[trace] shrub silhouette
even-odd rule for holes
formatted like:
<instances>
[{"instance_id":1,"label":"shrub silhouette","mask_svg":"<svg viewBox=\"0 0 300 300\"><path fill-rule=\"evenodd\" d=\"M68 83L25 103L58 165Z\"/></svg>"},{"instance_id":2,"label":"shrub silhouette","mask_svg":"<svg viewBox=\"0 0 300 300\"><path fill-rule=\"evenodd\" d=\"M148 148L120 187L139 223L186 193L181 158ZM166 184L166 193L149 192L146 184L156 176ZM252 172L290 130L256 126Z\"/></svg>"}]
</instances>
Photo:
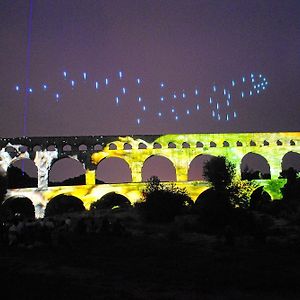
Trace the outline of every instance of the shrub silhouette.
<instances>
[{"instance_id":1,"label":"shrub silhouette","mask_svg":"<svg viewBox=\"0 0 300 300\"><path fill-rule=\"evenodd\" d=\"M231 208L230 197L230 192L229 187L232 183L235 175L235 168L234 164L230 163L224 156L213 157L213 158L205 163L203 167L203 174L206 180L207 180L212 184L212 188L208 190L203 192L197 199L195 203L198 212L202 215L210 218L216 219L216 222L220 222L225 217L227 209Z\"/></svg>"},{"instance_id":2,"label":"shrub silhouette","mask_svg":"<svg viewBox=\"0 0 300 300\"><path fill-rule=\"evenodd\" d=\"M0 203L2 203L7 192L7 177L3 175L5 174L0 174Z\"/></svg>"},{"instance_id":3,"label":"shrub silhouette","mask_svg":"<svg viewBox=\"0 0 300 300\"><path fill-rule=\"evenodd\" d=\"M200 227L205 231L209 232L213 232L220 229L227 225L228 225L231 214L230 210L231 208L228 201L223 199L221 194L213 188L210 188L199 195L195 202L194 209L199 216Z\"/></svg>"},{"instance_id":4,"label":"shrub silhouette","mask_svg":"<svg viewBox=\"0 0 300 300\"><path fill-rule=\"evenodd\" d=\"M148 221L155 222L169 222L174 220L175 216L179 215L185 212L187 208L191 206L193 202L187 194L185 189L181 189L177 187L173 184L169 185L165 185L161 183L158 177L154 176L149 180L145 190L143 192L143 200L135 205L144 218Z\"/></svg>"},{"instance_id":5,"label":"shrub silhouette","mask_svg":"<svg viewBox=\"0 0 300 300\"><path fill-rule=\"evenodd\" d=\"M81 185L85 185L86 183L86 178L85 174L81 174L81 175L71 178L66 179L60 182L49 182L49 186L68 186ZM103 184L104 182L100 180L96 179L96 184Z\"/></svg>"},{"instance_id":6,"label":"shrub silhouette","mask_svg":"<svg viewBox=\"0 0 300 300\"><path fill-rule=\"evenodd\" d=\"M73 196L61 194L63 195L54 196L47 205L45 211L45 217L47 217L66 213L79 212L83 211L86 209L85 208L82 201L78 198Z\"/></svg>"},{"instance_id":7,"label":"shrub silhouette","mask_svg":"<svg viewBox=\"0 0 300 300\"><path fill-rule=\"evenodd\" d=\"M232 182L235 176L235 165L229 161L223 156L217 156L219 157L214 157L212 158L204 164L203 168L203 172L204 178L210 182L215 190L217 191L224 192L224 191Z\"/></svg>"},{"instance_id":8,"label":"shrub silhouette","mask_svg":"<svg viewBox=\"0 0 300 300\"><path fill-rule=\"evenodd\" d=\"M114 192L110 192L102 197L98 200L93 203L92 202L91 209L97 209L95 210L102 209L111 209L115 207L123 208L127 208L131 206L131 204L129 200L124 196L120 194L118 194Z\"/></svg>"},{"instance_id":9,"label":"shrub silhouette","mask_svg":"<svg viewBox=\"0 0 300 300\"><path fill-rule=\"evenodd\" d=\"M252 193L250 201L250 209L258 211L267 211L270 206L271 202L271 197L268 193L263 190L263 187L259 187Z\"/></svg>"},{"instance_id":10,"label":"shrub silhouette","mask_svg":"<svg viewBox=\"0 0 300 300\"><path fill-rule=\"evenodd\" d=\"M200 226L206 231L218 231L228 225L234 226L236 230L240 226L244 226L243 219L249 218L242 210L249 207L250 194L255 187L253 184L247 181L242 181L235 177L235 165L222 156L214 157L204 164L203 171L204 176L211 184L212 188L205 191L195 200L195 212L198 213Z\"/></svg>"},{"instance_id":11,"label":"shrub silhouette","mask_svg":"<svg viewBox=\"0 0 300 300\"><path fill-rule=\"evenodd\" d=\"M292 210L293 210L297 209L300 205L299 195L300 193L300 179L298 176L298 171L293 168L289 168L288 170L284 170L281 174L281 178L286 178L287 180L286 184L284 186L281 190L283 197L283 202Z\"/></svg>"}]
</instances>

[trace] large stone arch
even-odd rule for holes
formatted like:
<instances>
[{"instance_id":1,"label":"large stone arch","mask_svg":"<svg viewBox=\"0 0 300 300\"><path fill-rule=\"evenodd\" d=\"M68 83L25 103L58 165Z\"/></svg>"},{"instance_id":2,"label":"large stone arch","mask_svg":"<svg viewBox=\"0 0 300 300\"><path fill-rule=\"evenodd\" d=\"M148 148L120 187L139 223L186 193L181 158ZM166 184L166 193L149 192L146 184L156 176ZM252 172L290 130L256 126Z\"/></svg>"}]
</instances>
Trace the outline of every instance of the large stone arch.
<instances>
[{"instance_id":1,"label":"large stone arch","mask_svg":"<svg viewBox=\"0 0 300 300\"><path fill-rule=\"evenodd\" d=\"M31 219L35 218L35 208L33 202L28 197L22 196L13 196L6 199L5 200L1 205L2 214L5 218L12 219L16 217L20 217L24 219L30 218Z\"/></svg>"},{"instance_id":2,"label":"large stone arch","mask_svg":"<svg viewBox=\"0 0 300 300\"><path fill-rule=\"evenodd\" d=\"M91 204L91 208L94 209L111 209L119 207L120 208L126 208L132 205L129 199L124 195L120 193L117 193L113 191L105 194Z\"/></svg>"},{"instance_id":3,"label":"large stone arch","mask_svg":"<svg viewBox=\"0 0 300 300\"><path fill-rule=\"evenodd\" d=\"M270 182L269 186L264 188L272 189L272 197L277 199L280 191L279 187L283 184L278 177L281 171L281 163L284 156L289 151L300 153L300 132L277 132L273 133L228 133L206 134L180 134L129 136L111 136L33 137L0 138L0 169L5 172L12 159L32 158L38 167L38 189L33 190L31 195L35 197L40 192L47 192L48 174L52 163L57 159L65 155L73 155L86 165L86 179L87 191L92 189L89 185L95 185L95 169L97 165L104 157L113 156L120 157L127 161L132 171L133 183L142 184L141 171L144 162L150 155L161 155L169 159L175 167L177 184L195 184L191 182L187 182L189 165L190 162L199 152L216 156L223 155L237 166L237 175L239 175L241 160L248 152L254 152L266 158L270 166L272 178L266 181ZM78 151L78 145L87 145L87 151ZM71 151L63 151L63 145L71 145ZM146 145L148 149L139 149L138 145L142 142ZM128 143L133 147L124 150L124 143ZM177 148L168 148L170 141L175 144ZM115 150L108 148L112 143L117 146ZM274 187L275 181L280 183L275 192ZM92 145L99 145L99 149L94 149ZM53 145L52 151L48 151L50 145ZM83 187L79 187L77 192L82 191ZM181 146L190 144L190 148ZM18 192L29 192L24 189ZM89 201L89 196L84 200ZM39 203L35 202L36 208Z\"/></svg>"},{"instance_id":4,"label":"large stone arch","mask_svg":"<svg viewBox=\"0 0 300 300\"><path fill-rule=\"evenodd\" d=\"M166 156L159 154L154 154L149 156L144 160L141 172L142 181L147 181L151 176L155 176L159 177L161 181L176 181L177 177L176 171L176 167L173 161ZM150 169L148 170L144 168L148 168L149 160L151 164L153 164L152 160L158 160L159 164L161 165L154 165L156 166L152 169L152 173L150 173ZM165 164L165 168L167 164L168 164L171 169L173 174L167 174L165 171L165 174L162 173L163 167L161 164ZM174 180L169 180L172 175ZM144 174L147 173L149 174Z\"/></svg>"},{"instance_id":5,"label":"large stone arch","mask_svg":"<svg viewBox=\"0 0 300 300\"><path fill-rule=\"evenodd\" d=\"M51 186L53 182L61 182L65 180L77 177L84 175L86 171L82 162L80 162L78 158L73 156L64 156L59 158L52 160L50 170L49 168L48 185L50 185ZM67 167L63 173L58 174L57 172L54 176L54 171L58 171L55 169L62 168L69 165L67 164L72 164L71 168ZM84 181L83 185L85 183L85 179Z\"/></svg>"},{"instance_id":6,"label":"large stone arch","mask_svg":"<svg viewBox=\"0 0 300 300\"><path fill-rule=\"evenodd\" d=\"M47 204L45 210L45 216L48 217L52 217L53 215L60 214L76 212L83 212L85 209L83 201L78 197L71 195L63 194L59 194L50 199L50 200Z\"/></svg>"},{"instance_id":7,"label":"large stone arch","mask_svg":"<svg viewBox=\"0 0 300 300\"><path fill-rule=\"evenodd\" d=\"M111 155L113 156L107 156L102 159L98 164L96 170L96 178L107 183L115 183L128 182L132 182L132 171L130 165L127 161L126 159L116 156ZM105 175L103 176L99 170L99 166L100 168L104 168L104 171L109 172L109 176ZM121 173L121 171L125 171L126 173L125 175ZM115 174L111 174L114 169L115 170ZM112 163L113 169L112 171L111 168L110 168ZM105 180L105 178L107 178L110 180ZM122 170L119 169L122 168Z\"/></svg>"},{"instance_id":8,"label":"large stone arch","mask_svg":"<svg viewBox=\"0 0 300 300\"><path fill-rule=\"evenodd\" d=\"M28 158L18 158L20 159L15 159L11 160L6 172L8 181L8 188L24 188L37 187L38 185L38 169L34 161Z\"/></svg>"},{"instance_id":9,"label":"large stone arch","mask_svg":"<svg viewBox=\"0 0 300 300\"><path fill-rule=\"evenodd\" d=\"M282 170L283 170L287 169L291 167L299 171L300 171L300 152L294 151L290 151L286 153L285 154L282 158L281 162Z\"/></svg>"},{"instance_id":10,"label":"large stone arch","mask_svg":"<svg viewBox=\"0 0 300 300\"><path fill-rule=\"evenodd\" d=\"M23 170L30 176L32 176L37 177L38 173L38 167L35 162L34 160L29 157L28 157L19 156L13 159L12 159L9 165L9 166L13 166L12 165L19 168ZM27 168L27 173L26 171Z\"/></svg>"},{"instance_id":11,"label":"large stone arch","mask_svg":"<svg viewBox=\"0 0 300 300\"><path fill-rule=\"evenodd\" d=\"M205 180L203 177L203 168L204 164L212 158L216 156L213 155L204 153L201 153L192 158L192 159L189 164L188 171L188 179L189 181L198 180Z\"/></svg>"},{"instance_id":12,"label":"large stone arch","mask_svg":"<svg viewBox=\"0 0 300 300\"><path fill-rule=\"evenodd\" d=\"M241 175L242 179L269 179L271 175L271 167L269 161L262 154L257 151L258 152L249 152L243 156L241 160L240 167ZM249 177L254 177L252 178Z\"/></svg>"}]
</instances>

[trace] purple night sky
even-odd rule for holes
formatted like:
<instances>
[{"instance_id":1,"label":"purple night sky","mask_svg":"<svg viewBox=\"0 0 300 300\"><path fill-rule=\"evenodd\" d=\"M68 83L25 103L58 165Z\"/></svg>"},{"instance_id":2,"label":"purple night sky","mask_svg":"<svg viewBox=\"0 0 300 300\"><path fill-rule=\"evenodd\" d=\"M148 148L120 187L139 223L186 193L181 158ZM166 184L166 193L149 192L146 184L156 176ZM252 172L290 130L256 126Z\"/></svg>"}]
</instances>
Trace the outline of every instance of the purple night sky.
<instances>
[{"instance_id":1,"label":"purple night sky","mask_svg":"<svg viewBox=\"0 0 300 300\"><path fill-rule=\"evenodd\" d=\"M169 133L299 131L300 67L300 2L296 0L253 0L249 1L235 0L179 0L121 0L117 1L75 0L58 1L34 0L5 1L0 2L0 97L1 101L0 136L5 137L22 136L24 132L24 110L29 110L26 114L26 135L31 136L152 134ZM255 77L255 83L262 82L263 78L269 83L266 89L249 97L249 91L253 89L251 74ZM31 32L29 29L30 3L32 4L32 17ZM230 92L230 107L225 105ZM213 94L214 84L218 92ZM213 103L208 102L212 95ZM247 97L241 97L242 91ZM106 86L105 77L109 80Z\"/></svg>"}]
</instances>

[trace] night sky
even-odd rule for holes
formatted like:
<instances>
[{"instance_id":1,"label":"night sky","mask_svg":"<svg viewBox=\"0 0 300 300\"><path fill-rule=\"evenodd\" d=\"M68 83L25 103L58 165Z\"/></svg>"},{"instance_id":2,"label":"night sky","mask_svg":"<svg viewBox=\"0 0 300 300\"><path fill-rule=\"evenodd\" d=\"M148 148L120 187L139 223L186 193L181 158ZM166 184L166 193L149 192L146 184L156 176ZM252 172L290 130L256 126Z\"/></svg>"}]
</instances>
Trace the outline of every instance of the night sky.
<instances>
[{"instance_id":1,"label":"night sky","mask_svg":"<svg viewBox=\"0 0 300 300\"><path fill-rule=\"evenodd\" d=\"M0 4L0 107L1 111L0 126L0 137L22 136L101 135L180 133L299 131L300 67L300 0L226 0L214 1L168 0L162 1L154 0L86 1L74 0L59 1L33 0L2 0ZM267 83L257 94L257 83Z\"/></svg>"},{"instance_id":2,"label":"night sky","mask_svg":"<svg viewBox=\"0 0 300 300\"><path fill-rule=\"evenodd\" d=\"M300 77L300 2L275 0L227 1L126 1L81 1L77 0L63 1L21 0L17 1L1 1L0 8L0 91L2 116L0 120L1 136L6 137L16 136L76 135L140 134L257 131L299 131L298 119L300 88L298 81ZM249 97L251 73L257 78L260 73L268 80L268 87L260 93ZM222 95L224 88L231 92L230 106L228 111ZM220 105L220 121L217 117L216 102ZM30 27L30 1L32 5L32 22ZM239 94L244 90L247 96L243 100ZM244 75L246 80L245 87L240 83ZM216 95L212 94L213 84L217 89ZM209 96L214 96L213 103L209 104ZM236 87L231 87L232 80L236 81ZM199 96L195 96L195 89L199 89ZM24 109L26 126L24 133ZM105 77L110 81L106 87ZM43 84L48 85L44 91ZM99 85L96 90L96 80Z\"/></svg>"}]
</instances>

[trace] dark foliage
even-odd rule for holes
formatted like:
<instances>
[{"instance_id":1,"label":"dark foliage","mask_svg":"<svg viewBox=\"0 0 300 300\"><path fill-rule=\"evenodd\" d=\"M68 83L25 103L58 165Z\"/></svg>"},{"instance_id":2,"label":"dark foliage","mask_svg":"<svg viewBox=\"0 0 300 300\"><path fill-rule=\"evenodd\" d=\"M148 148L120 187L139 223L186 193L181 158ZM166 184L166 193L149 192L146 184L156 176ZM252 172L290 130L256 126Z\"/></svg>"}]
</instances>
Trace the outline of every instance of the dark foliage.
<instances>
[{"instance_id":1,"label":"dark foliage","mask_svg":"<svg viewBox=\"0 0 300 300\"><path fill-rule=\"evenodd\" d=\"M1 174L0 177L0 203L2 203L7 192L7 177Z\"/></svg>"},{"instance_id":2,"label":"dark foliage","mask_svg":"<svg viewBox=\"0 0 300 300\"><path fill-rule=\"evenodd\" d=\"M85 174L84 174L79 175L79 176L67 179L61 182L49 182L49 186L66 186L81 185L85 185L86 183L86 181ZM96 179L96 184L103 184L104 182L100 180Z\"/></svg>"},{"instance_id":3,"label":"dark foliage","mask_svg":"<svg viewBox=\"0 0 300 300\"><path fill-rule=\"evenodd\" d=\"M187 194L185 189L181 189L173 185L165 185L161 183L158 177L154 176L149 179L146 189L143 192L143 200L135 205L138 210L147 221L156 222L170 222L174 220L175 216L179 215L185 212L193 203L193 202Z\"/></svg>"},{"instance_id":4,"label":"dark foliage","mask_svg":"<svg viewBox=\"0 0 300 300\"><path fill-rule=\"evenodd\" d=\"M112 192L105 195L98 200L93 203L92 202L91 209L97 209L95 210L102 209L112 209L113 207L126 208L130 207L131 205L130 201L124 196L120 194L114 193L116 192Z\"/></svg>"},{"instance_id":5,"label":"dark foliage","mask_svg":"<svg viewBox=\"0 0 300 300\"><path fill-rule=\"evenodd\" d=\"M48 217L61 214L77 212L81 212L85 210L85 208L82 201L78 198L73 196L67 195L63 195L63 194L55 197L51 199L49 203L47 205L45 211L45 217Z\"/></svg>"},{"instance_id":6,"label":"dark foliage","mask_svg":"<svg viewBox=\"0 0 300 300\"><path fill-rule=\"evenodd\" d=\"M241 199L246 196L239 192L239 189L246 189L246 185L240 185L234 180L235 174L235 166L224 157L221 156L213 158L204 165L203 172L206 179L211 183L212 187L201 194L195 202L194 209L199 216L199 221L200 231L211 233L221 233L226 229L231 228L227 232L244 233L250 230L249 226L254 222L252 222L252 215L245 209L247 205L240 205L245 202L245 199Z\"/></svg>"},{"instance_id":7,"label":"dark foliage","mask_svg":"<svg viewBox=\"0 0 300 300\"><path fill-rule=\"evenodd\" d=\"M205 191L199 196L195 202L194 209L195 213L199 216L199 224L198 231L203 232L210 234L226 235L230 231L232 235L237 236L235 235L252 234L253 232L253 228L255 221L251 212L245 209L241 208L235 208L230 205L228 201L222 201L222 195L218 194L218 192L212 188Z\"/></svg>"},{"instance_id":8,"label":"dark foliage","mask_svg":"<svg viewBox=\"0 0 300 300\"><path fill-rule=\"evenodd\" d=\"M246 166L246 168L242 171L241 176L242 180L249 180L249 181L257 179L270 179L271 177L272 176L268 173L260 173L262 172L258 170L254 171L248 168L248 166Z\"/></svg>"},{"instance_id":9,"label":"dark foliage","mask_svg":"<svg viewBox=\"0 0 300 300\"><path fill-rule=\"evenodd\" d=\"M284 186L281 190L283 196L283 200L286 205L290 207L293 210L299 207L300 205L300 201L299 197L300 193L300 178L298 178L298 171L293 168L289 168L288 170L285 170L280 174L282 178L286 178L287 180L286 184Z\"/></svg>"},{"instance_id":10,"label":"dark foliage","mask_svg":"<svg viewBox=\"0 0 300 300\"><path fill-rule=\"evenodd\" d=\"M24 172L20 169L14 166L10 166L7 171L7 188L9 189L20 188L24 188L37 187L37 178L33 178L29 176L26 172Z\"/></svg>"},{"instance_id":11,"label":"dark foliage","mask_svg":"<svg viewBox=\"0 0 300 300\"><path fill-rule=\"evenodd\" d=\"M269 210L271 203L271 197L267 192L263 190L263 187L259 187L252 193L250 201L250 209L258 211L265 211L265 212Z\"/></svg>"},{"instance_id":12,"label":"dark foliage","mask_svg":"<svg viewBox=\"0 0 300 300\"><path fill-rule=\"evenodd\" d=\"M2 219L7 220L11 220L15 218L26 219L34 219L35 217L35 210L31 200L25 197L13 197L6 200L5 200L1 206L0 211Z\"/></svg>"},{"instance_id":13,"label":"dark foliage","mask_svg":"<svg viewBox=\"0 0 300 300\"><path fill-rule=\"evenodd\" d=\"M196 199L194 207L195 212L199 215L200 229L207 232L214 232L217 230L219 230L225 226L228 225L231 217L231 209L230 202L223 198L222 194L221 194L213 188L212 188L205 191Z\"/></svg>"},{"instance_id":14,"label":"dark foliage","mask_svg":"<svg viewBox=\"0 0 300 300\"><path fill-rule=\"evenodd\" d=\"M286 217L290 209L286 202L282 200L274 200L270 202L263 211L263 212L271 215L277 217Z\"/></svg>"},{"instance_id":15,"label":"dark foliage","mask_svg":"<svg viewBox=\"0 0 300 300\"><path fill-rule=\"evenodd\" d=\"M214 157L205 163L203 168L203 172L204 176L212 185L212 189L207 190L198 197L195 203L198 211L203 215L208 215L205 217L219 218L216 221L220 222L225 216L227 210L231 207L230 198L230 192L228 188L232 182L235 174L235 166L231 163L223 156Z\"/></svg>"},{"instance_id":16,"label":"dark foliage","mask_svg":"<svg viewBox=\"0 0 300 300\"><path fill-rule=\"evenodd\" d=\"M203 169L203 174L206 180L210 182L214 188L215 190L223 192L232 182L235 175L235 165L227 160L224 156L217 156L219 157L214 157L212 158L204 164Z\"/></svg>"}]
</instances>

